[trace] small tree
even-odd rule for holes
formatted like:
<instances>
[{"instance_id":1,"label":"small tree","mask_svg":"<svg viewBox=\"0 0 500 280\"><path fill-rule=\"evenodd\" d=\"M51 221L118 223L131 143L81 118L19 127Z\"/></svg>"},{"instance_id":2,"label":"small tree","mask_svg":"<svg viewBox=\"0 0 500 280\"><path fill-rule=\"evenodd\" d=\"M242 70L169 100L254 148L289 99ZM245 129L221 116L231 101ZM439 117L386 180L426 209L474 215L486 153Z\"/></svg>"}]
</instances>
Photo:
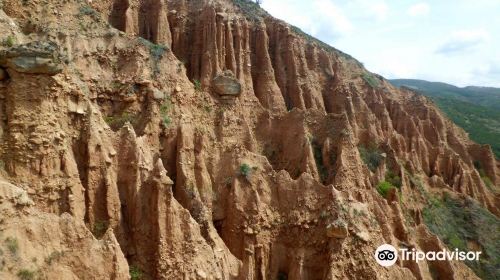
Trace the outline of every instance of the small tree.
<instances>
[{"instance_id":1,"label":"small tree","mask_svg":"<svg viewBox=\"0 0 500 280\"><path fill-rule=\"evenodd\" d=\"M262 4L263 0L256 0L255 3L260 6Z\"/></svg>"}]
</instances>

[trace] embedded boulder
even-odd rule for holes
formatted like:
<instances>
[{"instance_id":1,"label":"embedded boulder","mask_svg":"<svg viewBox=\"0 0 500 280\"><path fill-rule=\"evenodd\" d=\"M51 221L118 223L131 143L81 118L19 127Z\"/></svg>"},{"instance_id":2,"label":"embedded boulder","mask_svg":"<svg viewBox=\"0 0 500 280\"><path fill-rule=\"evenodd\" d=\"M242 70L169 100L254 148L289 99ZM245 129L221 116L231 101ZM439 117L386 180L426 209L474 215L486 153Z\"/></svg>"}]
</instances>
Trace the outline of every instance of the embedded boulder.
<instances>
[{"instance_id":1,"label":"embedded boulder","mask_svg":"<svg viewBox=\"0 0 500 280\"><path fill-rule=\"evenodd\" d=\"M11 69L17 72L31 74L43 74L54 75L59 73L63 70L61 63L61 57L54 42L32 42L27 44L16 46L0 52L0 66Z\"/></svg>"},{"instance_id":2,"label":"embedded boulder","mask_svg":"<svg viewBox=\"0 0 500 280\"><path fill-rule=\"evenodd\" d=\"M216 93L220 95L221 96L232 96L236 97L240 95L242 90L241 83L235 78L233 73L230 71L226 71L221 74L216 76L213 80L213 87Z\"/></svg>"},{"instance_id":3,"label":"embedded boulder","mask_svg":"<svg viewBox=\"0 0 500 280\"><path fill-rule=\"evenodd\" d=\"M331 238L337 238L342 239L347 237L348 235L348 231L347 224L344 220L340 219L337 219L337 220L327 226L326 230L327 232L327 236Z\"/></svg>"}]
</instances>

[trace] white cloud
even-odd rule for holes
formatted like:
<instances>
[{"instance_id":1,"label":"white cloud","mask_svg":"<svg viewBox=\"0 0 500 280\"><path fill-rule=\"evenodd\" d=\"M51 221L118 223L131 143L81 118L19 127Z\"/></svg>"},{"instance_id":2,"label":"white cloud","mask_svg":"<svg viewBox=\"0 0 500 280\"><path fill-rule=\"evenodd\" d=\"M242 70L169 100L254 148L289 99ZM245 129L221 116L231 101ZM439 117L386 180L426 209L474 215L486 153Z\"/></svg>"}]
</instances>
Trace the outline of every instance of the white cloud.
<instances>
[{"instance_id":1,"label":"white cloud","mask_svg":"<svg viewBox=\"0 0 500 280\"><path fill-rule=\"evenodd\" d=\"M428 15L430 11L430 5L424 2L420 2L420 3L415 4L410 7L407 12L408 14L409 15L413 17L422 16Z\"/></svg>"},{"instance_id":2,"label":"white cloud","mask_svg":"<svg viewBox=\"0 0 500 280\"><path fill-rule=\"evenodd\" d=\"M376 20L381 21L386 20L389 13L389 6L384 2L386 1L380 1L378 2L372 2L372 3L369 8L370 8L372 14Z\"/></svg>"},{"instance_id":3,"label":"white cloud","mask_svg":"<svg viewBox=\"0 0 500 280\"><path fill-rule=\"evenodd\" d=\"M337 2L344 2L343 8L344 6L347 11L355 17L365 20L381 22L387 20L390 10L389 6L385 0L337 0Z\"/></svg>"},{"instance_id":4,"label":"white cloud","mask_svg":"<svg viewBox=\"0 0 500 280\"><path fill-rule=\"evenodd\" d=\"M262 7L275 16L292 24L297 26L313 36L320 36L325 40L333 40L348 34L354 29L353 25L342 8L330 0L313 0L308 2L280 0L263 1Z\"/></svg>"},{"instance_id":5,"label":"white cloud","mask_svg":"<svg viewBox=\"0 0 500 280\"><path fill-rule=\"evenodd\" d=\"M472 29L468 30L462 30L453 32L441 46L437 50L438 53L445 54L452 54L459 53L467 51L471 51L481 45L490 41L490 34L486 30L482 29Z\"/></svg>"}]
</instances>

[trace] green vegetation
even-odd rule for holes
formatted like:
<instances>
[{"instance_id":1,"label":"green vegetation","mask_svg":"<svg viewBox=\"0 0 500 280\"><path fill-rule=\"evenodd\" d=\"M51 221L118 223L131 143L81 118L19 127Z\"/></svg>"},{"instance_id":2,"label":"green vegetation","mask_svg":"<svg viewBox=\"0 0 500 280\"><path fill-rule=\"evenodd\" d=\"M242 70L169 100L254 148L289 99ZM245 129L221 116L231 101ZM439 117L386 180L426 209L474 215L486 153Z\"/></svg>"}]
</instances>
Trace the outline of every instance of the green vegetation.
<instances>
[{"instance_id":1,"label":"green vegetation","mask_svg":"<svg viewBox=\"0 0 500 280\"><path fill-rule=\"evenodd\" d=\"M124 126L126 124L125 123L129 122L134 125L136 119L137 118L133 115L127 112L123 112L123 113L117 116L109 116L105 118L106 123L113 129L118 129Z\"/></svg>"},{"instance_id":2,"label":"green vegetation","mask_svg":"<svg viewBox=\"0 0 500 280\"><path fill-rule=\"evenodd\" d=\"M106 232L109 226L107 221L96 221L93 228L92 232L96 238L99 238L103 236Z\"/></svg>"},{"instance_id":3,"label":"green vegetation","mask_svg":"<svg viewBox=\"0 0 500 280\"><path fill-rule=\"evenodd\" d=\"M243 176L249 181L252 173L252 169L248 164L244 163L245 164L241 164L239 170L239 174Z\"/></svg>"},{"instance_id":4,"label":"green vegetation","mask_svg":"<svg viewBox=\"0 0 500 280\"><path fill-rule=\"evenodd\" d=\"M139 268L137 266L131 265L129 269L129 273L130 273L131 280L139 280L143 279L143 271Z\"/></svg>"},{"instance_id":5,"label":"green vegetation","mask_svg":"<svg viewBox=\"0 0 500 280\"><path fill-rule=\"evenodd\" d=\"M89 16L96 17L100 14L98 12L91 7L87 5L86 5L79 8L79 16Z\"/></svg>"},{"instance_id":6,"label":"green vegetation","mask_svg":"<svg viewBox=\"0 0 500 280\"><path fill-rule=\"evenodd\" d=\"M147 47L149 50L150 54L155 61L157 61L161 59L166 51L168 50L168 47L161 44L156 44L144 38L140 37L138 39L140 43Z\"/></svg>"},{"instance_id":7,"label":"green vegetation","mask_svg":"<svg viewBox=\"0 0 500 280\"><path fill-rule=\"evenodd\" d=\"M390 82L397 86L403 86L417 91L426 96L430 97L441 110L456 124L468 132L472 140L482 144L490 144L497 158L500 158L500 89L496 88L469 87L461 88L442 83L436 83L418 80L393 80Z\"/></svg>"},{"instance_id":8,"label":"green vegetation","mask_svg":"<svg viewBox=\"0 0 500 280\"><path fill-rule=\"evenodd\" d=\"M382 195L385 198L387 198L387 196L391 189L395 189L396 187L389 182L385 181L380 181L377 186L377 190L381 196Z\"/></svg>"},{"instance_id":9,"label":"green vegetation","mask_svg":"<svg viewBox=\"0 0 500 280\"><path fill-rule=\"evenodd\" d=\"M49 256L45 258L45 264L46 262L49 266L50 265L54 262L56 262L63 256L63 252L55 251L49 255Z\"/></svg>"},{"instance_id":10,"label":"green vegetation","mask_svg":"<svg viewBox=\"0 0 500 280\"><path fill-rule=\"evenodd\" d=\"M199 92L200 91L202 91L202 86L200 81L196 79L193 82L195 89L195 90Z\"/></svg>"},{"instance_id":11,"label":"green vegetation","mask_svg":"<svg viewBox=\"0 0 500 280\"><path fill-rule=\"evenodd\" d=\"M486 174L480 162L479 161L475 161L474 164L474 166L480 175L481 178L487 187L488 188L492 191L495 192L497 192L496 188L491 179Z\"/></svg>"},{"instance_id":12,"label":"green vegetation","mask_svg":"<svg viewBox=\"0 0 500 280\"><path fill-rule=\"evenodd\" d=\"M364 73L362 74L362 78L370 87L374 88L378 88L379 86L379 82L375 76L373 74L369 73Z\"/></svg>"},{"instance_id":13,"label":"green vegetation","mask_svg":"<svg viewBox=\"0 0 500 280\"><path fill-rule=\"evenodd\" d=\"M372 172L373 172L379 167L383 160L382 152L378 150L378 148L372 145L368 147L361 146L357 148L363 161Z\"/></svg>"},{"instance_id":14,"label":"green vegetation","mask_svg":"<svg viewBox=\"0 0 500 280\"><path fill-rule=\"evenodd\" d=\"M391 171L388 171L385 176L385 180L378 183L377 188L378 193L381 195L385 198L387 198L387 196L391 189L395 189L400 190L402 186L402 181L400 177Z\"/></svg>"},{"instance_id":15,"label":"green vegetation","mask_svg":"<svg viewBox=\"0 0 500 280\"><path fill-rule=\"evenodd\" d=\"M31 280L35 279L35 272L27 269L21 269L17 274L18 278L22 280Z\"/></svg>"},{"instance_id":16,"label":"green vegetation","mask_svg":"<svg viewBox=\"0 0 500 280\"><path fill-rule=\"evenodd\" d=\"M256 21L265 16L269 14L268 13L260 7L260 5L254 1L250 0L233 0L233 3L245 14L246 18L252 21Z\"/></svg>"},{"instance_id":17,"label":"green vegetation","mask_svg":"<svg viewBox=\"0 0 500 280\"><path fill-rule=\"evenodd\" d=\"M164 102L160 107L160 115L163 123L165 127L168 127L170 125L172 121L169 115L171 108L172 105L171 100L169 95Z\"/></svg>"},{"instance_id":18,"label":"green vegetation","mask_svg":"<svg viewBox=\"0 0 500 280\"><path fill-rule=\"evenodd\" d=\"M439 236L451 250L457 248L465 251L477 249L469 248L467 244L476 243L481 249L482 253L480 262L472 262L468 261L464 262L482 279L500 279L500 270L496 269L500 266L500 219L489 212L470 199L464 200L458 200L445 196L442 200L434 198L430 198L427 206L423 211L423 219L425 223L433 233Z\"/></svg>"},{"instance_id":19,"label":"green vegetation","mask_svg":"<svg viewBox=\"0 0 500 280\"><path fill-rule=\"evenodd\" d=\"M164 53L168 50L168 47L164 45L160 44L156 44L148 40L141 37L138 38L138 39L140 43L147 47L149 50L150 55L152 59L153 75L154 76L156 76L160 71L159 65L159 61L163 58Z\"/></svg>"},{"instance_id":20,"label":"green vegetation","mask_svg":"<svg viewBox=\"0 0 500 280\"><path fill-rule=\"evenodd\" d=\"M328 171L326 167L324 166L323 161L323 157L322 148L320 144L311 136L312 137L308 138L313 150L314 157L318 172L323 183L328 179Z\"/></svg>"},{"instance_id":21,"label":"green vegetation","mask_svg":"<svg viewBox=\"0 0 500 280\"><path fill-rule=\"evenodd\" d=\"M18 242L16 238L11 237L7 237L5 240L5 243L8 249L12 254L16 254L19 248Z\"/></svg>"},{"instance_id":22,"label":"green vegetation","mask_svg":"<svg viewBox=\"0 0 500 280\"><path fill-rule=\"evenodd\" d=\"M402 187L402 182L401 177L397 175L391 171L390 170L386 173L385 180L385 181L389 182L392 185L399 189Z\"/></svg>"},{"instance_id":23,"label":"green vegetation","mask_svg":"<svg viewBox=\"0 0 500 280\"><path fill-rule=\"evenodd\" d=\"M13 47L16 43L16 38L14 36L10 35L2 42L2 46L3 45L7 47Z\"/></svg>"}]
</instances>

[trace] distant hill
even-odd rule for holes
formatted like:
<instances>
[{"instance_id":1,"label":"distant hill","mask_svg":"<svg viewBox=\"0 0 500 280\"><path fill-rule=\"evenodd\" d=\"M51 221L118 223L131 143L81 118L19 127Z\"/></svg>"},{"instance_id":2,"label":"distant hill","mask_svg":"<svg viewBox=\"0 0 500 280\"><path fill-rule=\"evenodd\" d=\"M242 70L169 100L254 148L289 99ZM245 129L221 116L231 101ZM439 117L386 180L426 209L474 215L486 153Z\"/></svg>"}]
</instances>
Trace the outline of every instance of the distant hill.
<instances>
[{"instance_id":1,"label":"distant hill","mask_svg":"<svg viewBox=\"0 0 500 280\"><path fill-rule=\"evenodd\" d=\"M482 87L471 86L462 88L454 86L449 84L437 82L430 82L422 80L404 79L389 80L394 85L399 87L404 86L408 87L420 92L424 95L430 97L447 116L466 131L474 141L484 144L490 144L497 158L500 158L500 88Z\"/></svg>"}]
</instances>

